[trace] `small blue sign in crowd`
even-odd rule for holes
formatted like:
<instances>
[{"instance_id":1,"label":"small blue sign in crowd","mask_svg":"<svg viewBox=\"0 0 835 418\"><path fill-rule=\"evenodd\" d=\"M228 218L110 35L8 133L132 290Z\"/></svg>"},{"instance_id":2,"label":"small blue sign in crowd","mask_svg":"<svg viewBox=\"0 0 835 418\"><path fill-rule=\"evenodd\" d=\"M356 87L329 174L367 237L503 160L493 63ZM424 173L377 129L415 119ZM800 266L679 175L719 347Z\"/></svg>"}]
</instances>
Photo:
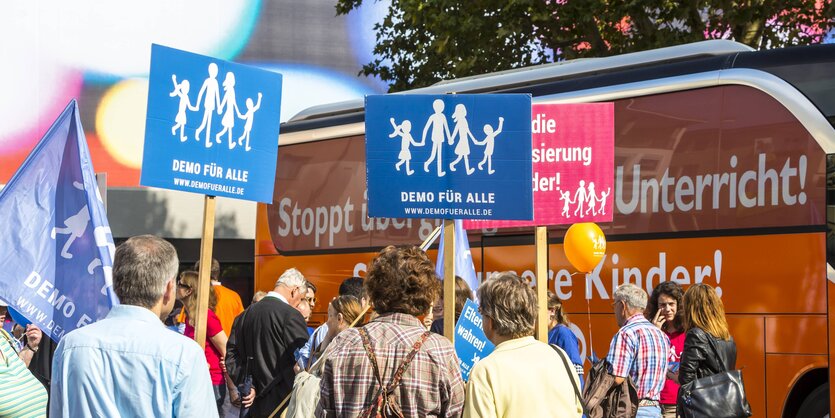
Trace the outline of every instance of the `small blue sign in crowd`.
<instances>
[{"instance_id":1,"label":"small blue sign in crowd","mask_svg":"<svg viewBox=\"0 0 835 418\"><path fill-rule=\"evenodd\" d=\"M282 76L277 73L153 44L151 63L143 163L140 183L144 185L263 202L272 202L278 146Z\"/></svg>"},{"instance_id":2,"label":"small blue sign in crowd","mask_svg":"<svg viewBox=\"0 0 835 418\"><path fill-rule=\"evenodd\" d=\"M468 381L469 375L475 365L494 351L495 347L484 334L482 326L482 318L478 311L478 306L475 302L468 300L463 309L460 317L456 325L454 342L456 353L459 359L460 367L464 381Z\"/></svg>"},{"instance_id":3,"label":"small blue sign in crowd","mask_svg":"<svg viewBox=\"0 0 835 418\"><path fill-rule=\"evenodd\" d=\"M531 96L526 94L486 95L372 95L366 97L366 147L369 211L370 217L528 220L532 219L531 110Z\"/></svg>"}]
</instances>

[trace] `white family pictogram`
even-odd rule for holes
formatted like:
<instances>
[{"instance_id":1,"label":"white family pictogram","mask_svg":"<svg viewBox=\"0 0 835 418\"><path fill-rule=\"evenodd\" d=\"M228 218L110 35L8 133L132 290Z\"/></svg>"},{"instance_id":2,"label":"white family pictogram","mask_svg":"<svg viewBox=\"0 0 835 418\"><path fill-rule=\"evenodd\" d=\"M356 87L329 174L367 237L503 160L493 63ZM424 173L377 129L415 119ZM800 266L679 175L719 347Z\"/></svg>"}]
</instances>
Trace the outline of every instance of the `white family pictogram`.
<instances>
[{"instance_id":1,"label":"white family pictogram","mask_svg":"<svg viewBox=\"0 0 835 418\"><path fill-rule=\"evenodd\" d=\"M604 236L602 235L596 235L593 239L593 250L598 251L605 251L606 247L606 241Z\"/></svg>"},{"instance_id":2,"label":"white family pictogram","mask_svg":"<svg viewBox=\"0 0 835 418\"><path fill-rule=\"evenodd\" d=\"M389 136L390 138L401 137L401 146L395 167L399 172L402 165L406 164L406 174L411 175L415 172L410 168L411 154L411 146L420 147L425 146L427 133L430 133L430 139L432 146L430 156L424 163L424 171L429 173L432 162L436 162L437 168L437 175L441 177L446 175L442 161L444 142L448 142L450 146L455 145L453 152L458 156L449 166L450 171L456 171L456 166L463 160L466 174L471 176L476 170L470 166L469 157L471 153L470 142L476 145L484 147L483 159L478 164L478 170L483 170L486 163L488 174L494 174L496 170L492 169L492 156L494 151L496 137L502 132L504 117L499 117L498 125L496 129L488 123L484 125L483 130L485 135L484 139L479 141L471 132L467 118L467 110L465 104L457 104L452 115L454 126L451 133L448 122L444 113L445 105L442 99L436 99L433 103L434 113L429 116L424 126L420 142L414 140L410 132L412 124L408 119L398 125L393 117L390 121L394 130Z\"/></svg>"},{"instance_id":3,"label":"white family pictogram","mask_svg":"<svg viewBox=\"0 0 835 418\"><path fill-rule=\"evenodd\" d=\"M587 187L584 180L580 180L578 189L574 193L574 197L572 200L570 191L559 191L560 195L560 199L563 203L563 208L560 216L567 218L571 217L570 209L574 204L574 208L573 216L581 218L585 216L594 216L606 214L605 205L611 189L609 188L598 196L593 182L589 182Z\"/></svg>"},{"instance_id":4,"label":"white family pictogram","mask_svg":"<svg viewBox=\"0 0 835 418\"><path fill-rule=\"evenodd\" d=\"M190 84L188 80L183 80L178 83L176 74L172 74L174 90L169 93L169 97L178 97L179 102L178 111L175 117L175 124L171 127L172 135L177 135L178 129L180 141L185 142L188 138L185 134L185 128L188 116L186 111L199 111L202 104L203 117L200 124L195 133L195 140L200 141L201 132L205 131L205 148L210 148L216 143L221 143L226 134L229 150L233 149L237 146L243 146L247 152L251 150L250 141L250 135L255 113L259 110L261 105L262 93L258 93L257 103L253 104L253 98L246 98L246 111L242 113L236 98L235 85L235 74L227 71L222 85L223 89L222 100L217 78L218 72L218 65L211 62L208 67L208 76L203 83L193 106L189 96ZM221 122L222 130L214 136L214 142L212 138L212 121L215 111L221 116ZM245 121L243 132L235 141L232 134L238 119Z\"/></svg>"}]
</instances>

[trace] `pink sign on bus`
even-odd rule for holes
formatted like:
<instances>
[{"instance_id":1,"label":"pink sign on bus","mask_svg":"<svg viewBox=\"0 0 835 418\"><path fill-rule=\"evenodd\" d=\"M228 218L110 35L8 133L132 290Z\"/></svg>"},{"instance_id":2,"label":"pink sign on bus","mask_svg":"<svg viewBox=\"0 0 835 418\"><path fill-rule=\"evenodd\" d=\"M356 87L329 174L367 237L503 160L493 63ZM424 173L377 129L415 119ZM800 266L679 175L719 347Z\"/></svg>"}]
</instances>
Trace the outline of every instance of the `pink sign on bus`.
<instances>
[{"instance_id":1,"label":"pink sign on bus","mask_svg":"<svg viewBox=\"0 0 835 418\"><path fill-rule=\"evenodd\" d=\"M464 228L471 229L556 225L583 222L611 222L613 218L614 168L614 103L591 103L587 104L541 104L532 106L532 145L534 208L534 221L464 221Z\"/></svg>"}]
</instances>

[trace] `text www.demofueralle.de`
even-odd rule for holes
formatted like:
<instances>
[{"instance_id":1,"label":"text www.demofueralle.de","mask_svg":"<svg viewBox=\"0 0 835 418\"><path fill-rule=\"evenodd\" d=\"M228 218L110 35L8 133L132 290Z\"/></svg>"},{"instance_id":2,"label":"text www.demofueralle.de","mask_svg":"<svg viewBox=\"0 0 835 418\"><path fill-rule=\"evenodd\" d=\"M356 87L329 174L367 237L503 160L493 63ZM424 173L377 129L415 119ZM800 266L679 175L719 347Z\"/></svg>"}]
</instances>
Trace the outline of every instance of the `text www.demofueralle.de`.
<instances>
[{"instance_id":1,"label":"text www.demofueralle.de","mask_svg":"<svg viewBox=\"0 0 835 418\"><path fill-rule=\"evenodd\" d=\"M227 194L244 195L244 188L240 187L225 185L193 180L174 178L174 184L178 186L194 188L207 191L227 193Z\"/></svg>"},{"instance_id":2,"label":"text www.demofueralle.de","mask_svg":"<svg viewBox=\"0 0 835 418\"><path fill-rule=\"evenodd\" d=\"M416 208L404 208L405 214L408 215L419 215L438 216L442 217L447 216L492 216L492 208L432 208L418 207Z\"/></svg>"}]
</instances>

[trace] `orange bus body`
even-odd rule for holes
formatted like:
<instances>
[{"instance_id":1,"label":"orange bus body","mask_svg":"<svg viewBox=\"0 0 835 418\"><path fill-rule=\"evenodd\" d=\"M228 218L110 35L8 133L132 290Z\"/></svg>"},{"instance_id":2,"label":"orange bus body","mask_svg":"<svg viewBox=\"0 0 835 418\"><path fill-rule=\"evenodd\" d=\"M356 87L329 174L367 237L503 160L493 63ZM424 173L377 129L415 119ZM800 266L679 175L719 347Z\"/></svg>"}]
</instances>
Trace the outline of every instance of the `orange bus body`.
<instances>
[{"instance_id":1,"label":"orange bus body","mask_svg":"<svg viewBox=\"0 0 835 418\"><path fill-rule=\"evenodd\" d=\"M611 98L615 105L615 220L602 226L609 240L605 260L588 276L574 274L564 255L561 243L565 227L550 227L548 288L562 298L584 357L605 356L616 326L611 306L611 293L617 285L630 281L650 290L661 281L672 280L686 286L700 281L714 286L721 294L738 351L737 367L742 369L752 410L757 417L797 416L799 410L824 401L809 399L808 394L828 382L831 331L828 313L835 305L828 295L832 282L827 280L827 219L833 219L827 206L827 152L819 138L833 134L810 129L809 117L798 117L798 111L768 89L732 82L695 84L693 88L677 88ZM269 290L283 270L295 266L319 286L319 300L330 301L343 278L363 274L378 248L390 244L418 244L440 222L436 220L376 220L366 218L364 139L360 132L318 141L305 141L280 147L274 204L258 206L256 238L256 289ZM535 282L532 228L496 231L471 231L469 239L476 270L482 280L497 272L511 270ZM326 303L318 304L313 322L325 321ZM539 102L565 102L559 95L545 96ZM605 96L592 96L592 100L606 100Z\"/></svg>"}]
</instances>

